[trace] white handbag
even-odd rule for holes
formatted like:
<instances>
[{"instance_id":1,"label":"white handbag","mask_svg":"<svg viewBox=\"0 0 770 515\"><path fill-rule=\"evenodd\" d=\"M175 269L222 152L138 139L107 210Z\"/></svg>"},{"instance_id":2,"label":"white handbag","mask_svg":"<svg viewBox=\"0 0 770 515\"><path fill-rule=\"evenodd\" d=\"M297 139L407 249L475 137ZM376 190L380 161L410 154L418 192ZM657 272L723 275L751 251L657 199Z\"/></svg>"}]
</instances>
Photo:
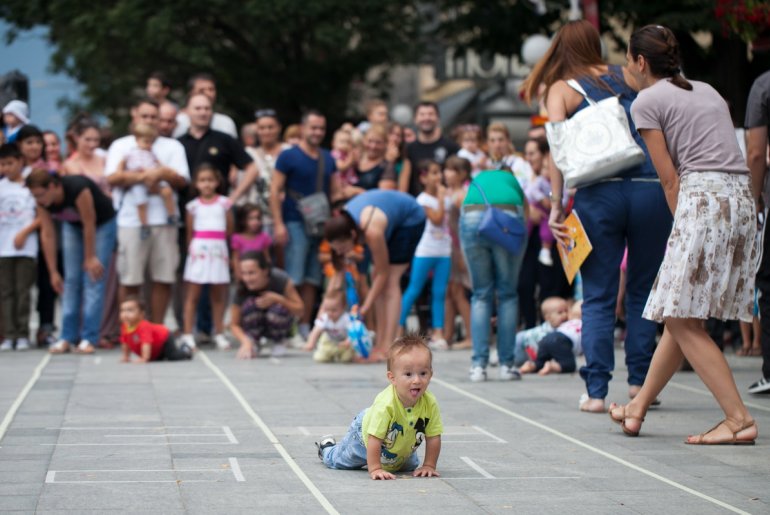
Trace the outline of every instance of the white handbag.
<instances>
[{"instance_id":1,"label":"white handbag","mask_svg":"<svg viewBox=\"0 0 770 515\"><path fill-rule=\"evenodd\" d=\"M546 123L546 131L552 157L556 165L563 175L566 188L573 188L586 186L611 177L623 170L644 162L645 154L631 134L626 114L616 95L597 102L587 96L585 91L576 80L570 79L566 83L585 98L589 105L564 121Z\"/></svg>"}]
</instances>

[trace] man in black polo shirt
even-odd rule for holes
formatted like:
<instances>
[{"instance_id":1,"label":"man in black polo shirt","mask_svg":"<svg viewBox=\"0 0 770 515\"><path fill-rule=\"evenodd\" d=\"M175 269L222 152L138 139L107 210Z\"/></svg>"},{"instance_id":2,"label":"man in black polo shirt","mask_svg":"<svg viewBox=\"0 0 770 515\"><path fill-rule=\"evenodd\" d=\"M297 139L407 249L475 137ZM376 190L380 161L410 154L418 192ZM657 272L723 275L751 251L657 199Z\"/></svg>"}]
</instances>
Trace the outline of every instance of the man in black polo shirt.
<instances>
[{"instance_id":1,"label":"man in black polo shirt","mask_svg":"<svg viewBox=\"0 0 770 515\"><path fill-rule=\"evenodd\" d=\"M185 149L192 177L191 184L194 184L194 177L195 171L202 163L207 163L215 167L221 173L221 182L218 190L221 195L228 195L231 186L229 178L232 166L245 171L244 180L237 184L230 196L232 201L237 200L254 182L258 176L258 171L256 165L238 140L227 134L210 128L213 112L211 100L205 94L195 94L188 99L187 109L191 123L189 131L178 139Z\"/></svg>"},{"instance_id":2,"label":"man in black polo shirt","mask_svg":"<svg viewBox=\"0 0 770 515\"><path fill-rule=\"evenodd\" d=\"M213 115L213 108L211 100L206 94L194 94L188 99L187 112L190 118L190 129L178 139L184 147L191 172L191 189L195 182L195 172L201 164L208 163L220 172L221 180L218 190L219 195L227 195L230 190L230 171L233 167L244 170L243 180L235 187L230 197L233 202L246 192L258 177L258 170L252 158L248 155L240 142L228 134L211 129L211 122ZM201 333L210 334L212 325L207 287L203 288L198 306L196 326ZM177 321L182 324L182 307L181 296L177 295L174 302ZM220 350L230 348L227 340L220 338L215 343ZM182 255L186 254L185 235L180 235ZM196 343L187 341L192 348ZM184 204L179 211L185 213ZM192 188L189 193L193 193Z\"/></svg>"},{"instance_id":3,"label":"man in black polo shirt","mask_svg":"<svg viewBox=\"0 0 770 515\"><path fill-rule=\"evenodd\" d=\"M438 106L434 103L425 101L418 104L415 109L414 122L417 129L417 140L408 145L406 150L407 156L411 163L411 174L409 178L409 193L415 196L422 192L422 186L419 180L419 173L416 166L421 160L430 159L442 165L448 157L456 154L460 148L455 142L442 136Z\"/></svg>"}]
</instances>

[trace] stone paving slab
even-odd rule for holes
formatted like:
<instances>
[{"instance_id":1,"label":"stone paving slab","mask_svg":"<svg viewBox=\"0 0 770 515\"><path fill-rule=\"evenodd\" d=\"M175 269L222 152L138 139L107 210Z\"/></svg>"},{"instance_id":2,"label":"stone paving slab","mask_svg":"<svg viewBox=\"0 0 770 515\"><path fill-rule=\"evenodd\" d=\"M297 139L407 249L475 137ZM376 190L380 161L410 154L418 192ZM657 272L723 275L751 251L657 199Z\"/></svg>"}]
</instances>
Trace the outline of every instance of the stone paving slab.
<instances>
[{"instance_id":1,"label":"stone paving slab","mask_svg":"<svg viewBox=\"0 0 770 515\"><path fill-rule=\"evenodd\" d=\"M342 437L350 420L386 385L384 365L316 365L305 352L293 351L286 358L236 361L233 353L206 350L191 363L120 364L117 350L90 356L53 356L20 408L0 445L0 513L370 513L388 511L419 513L689 513L770 513L770 438L763 431L755 447L697 447L683 445L684 436L710 428L720 417L716 403L693 373L678 373L664 393L662 407L649 413L640 438L625 438L607 416L578 413L577 400L584 387L578 375L527 377L521 382L497 382L494 368L487 383L474 384L467 381L468 350L436 354L431 389L440 403L445 430L439 466L442 478L416 479L404 474L392 482L372 482L365 471L331 471L318 461L313 442L326 432ZM44 355L40 352L2 354L0 363L0 416L4 416ZM757 379L760 360L729 357L740 389ZM744 396L762 431L770 426L770 396ZM625 370L617 370L608 401L626 401ZM213 368L225 375L228 386Z\"/></svg>"}]
</instances>

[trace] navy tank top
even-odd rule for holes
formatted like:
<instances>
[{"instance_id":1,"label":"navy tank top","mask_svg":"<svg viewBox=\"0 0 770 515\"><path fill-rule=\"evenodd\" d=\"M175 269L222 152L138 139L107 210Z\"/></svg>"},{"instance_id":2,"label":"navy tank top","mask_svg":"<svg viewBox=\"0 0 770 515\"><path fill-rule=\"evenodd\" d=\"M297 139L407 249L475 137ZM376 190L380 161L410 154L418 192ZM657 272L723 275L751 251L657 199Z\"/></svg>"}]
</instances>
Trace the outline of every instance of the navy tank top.
<instances>
[{"instance_id":1,"label":"navy tank top","mask_svg":"<svg viewBox=\"0 0 770 515\"><path fill-rule=\"evenodd\" d=\"M586 92L589 98L597 102L615 95L619 96L619 101L626 113L631 133L637 143L644 151L646 159L643 163L620 172L616 177L623 178L658 178L657 174L650 159L647 147L637 131L630 112L631 105L636 98L637 92L630 88L625 82L621 67L617 65L609 65L607 74L600 75L601 80L611 88L612 92L585 77L576 79ZM575 112L571 116L590 105L584 98Z\"/></svg>"}]
</instances>

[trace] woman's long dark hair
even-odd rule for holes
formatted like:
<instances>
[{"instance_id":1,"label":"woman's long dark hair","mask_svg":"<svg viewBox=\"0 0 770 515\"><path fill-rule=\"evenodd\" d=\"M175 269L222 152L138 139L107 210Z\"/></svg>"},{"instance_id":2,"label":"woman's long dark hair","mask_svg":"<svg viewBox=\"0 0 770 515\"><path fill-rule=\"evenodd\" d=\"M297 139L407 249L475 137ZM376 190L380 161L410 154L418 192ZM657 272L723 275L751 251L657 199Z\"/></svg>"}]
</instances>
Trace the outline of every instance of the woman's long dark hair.
<instances>
[{"instance_id":1,"label":"woman's long dark hair","mask_svg":"<svg viewBox=\"0 0 770 515\"><path fill-rule=\"evenodd\" d=\"M324 238L330 242L343 239L347 239L351 237L351 233L355 233L354 241L359 242L363 237L363 233L351 215L346 211L342 209L339 213L333 216L326 221L324 227Z\"/></svg>"},{"instance_id":2,"label":"woman's long dark hair","mask_svg":"<svg viewBox=\"0 0 770 515\"><path fill-rule=\"evenodd\" d=\"M632 58L637 59L641 54L645 59L652 74L656 77L669 79L671 83L685 90L693 90L692 86L681 74L681 59L678 41L671 30L661 25L648 25L633 32L629 42L629 52Z\"/></svg>"}]
</instances>

